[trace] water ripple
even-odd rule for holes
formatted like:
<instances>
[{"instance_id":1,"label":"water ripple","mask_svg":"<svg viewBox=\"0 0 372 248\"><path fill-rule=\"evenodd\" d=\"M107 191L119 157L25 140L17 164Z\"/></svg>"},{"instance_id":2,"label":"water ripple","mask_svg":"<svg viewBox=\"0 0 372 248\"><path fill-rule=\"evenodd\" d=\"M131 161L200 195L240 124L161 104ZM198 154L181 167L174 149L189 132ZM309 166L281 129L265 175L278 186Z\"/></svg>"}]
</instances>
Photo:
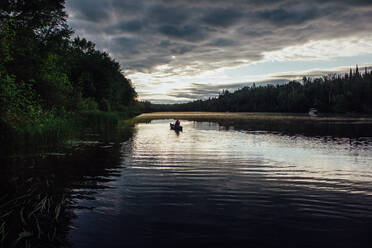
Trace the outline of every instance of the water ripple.
<instances>
[{"instance_id":1,"label":"water ripple","mask_svg":"<svg viewBox=\"0 0 372 248\"><path fill-rule=\"evenodd\" d=\"M99 185L89 186L79 185L75 188L86 188L98 191L95 197L94 203L99 209L95 211L86 212L76 225L82 227L89 225L107 225L105 230L92 229L89 233L111 238L112 242L104 243L97 238L85 239L84 228L74 230L72 240L80 247L114 246L125 243L130 247L142 247L153 243L167 247L183 245L204 245L248 247L242 243L267 247L277 247L280 243L287 247L323 247L327 246L348 247L370 240L365 230L372 228L372 150L369 143L339 139L316 137L288 136L267 132L245 132L221 129L217 124L200 124L193 122L183 122L185 132L178 134L168 129L168 121L155 121L149 124L138 124L133 138L122 146L122 161L119 169L120 177L114 182L109 182L110 176L98 178L104 188ZM76 197L82 194L76 190ZM80 197L88 201L93 199ZM112 174L119 173L113 169Z\"/></svg>"}]
</instances>

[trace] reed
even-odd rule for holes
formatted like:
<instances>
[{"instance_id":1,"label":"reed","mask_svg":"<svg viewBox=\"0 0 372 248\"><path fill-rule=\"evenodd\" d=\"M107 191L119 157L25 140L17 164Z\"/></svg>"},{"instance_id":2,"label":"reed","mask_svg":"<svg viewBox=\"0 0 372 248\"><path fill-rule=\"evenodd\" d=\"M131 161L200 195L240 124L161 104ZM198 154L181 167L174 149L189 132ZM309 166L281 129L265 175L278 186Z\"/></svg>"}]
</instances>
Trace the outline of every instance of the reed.
<instances>
[{"instance_id":1,"label":"reed","mask_svg":"<svg viewBox=\"0 0 372 248\"><path fill-rule=\"evenodd\" d=\"M115 128L117 127L120 119L120 115L118 113L112 112L95 111L91 112L87 112L81 113L80 117L82 122L82 127L87 128L92 128L95 130L103 130Z\"/></svg>"},{"instance_id":2,"label":"reed","mask_svg":"<svg viewBox=\"0 0 372 248\"><path fill-rule=\"evenodd\" d=\"M65 139L74 136L75 124L71 118L53 117L52 118L48 118L41 120L37 122L32 125L26 127L19 131L24 138L26 145L38 144L42 146L49 146L54 144L58 144L62 143Z\"/></svg>"},{"instance_id":3,"label":"reed","mask_svg":"<svg viewBox=\"0 0 372 248\"><path fill-rule=\"evenodd\" d=\"M0 215L0 247L39 247L40 243L49 247L59 247L67 243L65 236L65 227L62 223L68 202L64 193L57 194L54 192L55 182L47 182L46 179L38 179L37 181L31 182L17 180L16 191L10 194L1 201L6 203L0 205L0 213L5 213ZM17 194L18 191L27 191L19 196Z\"/></svg>"},{"instance_id":4,"label":"reed","mask_svg":"<svg viewBox=\"0 0 372 248\"><path fill-rule=\"evenodd\" d=\"M91 111L90 112L74 113L65 113L61 115L55 115L51 113L33 121L25 120L17 120L15 124L11 122L0 119L0 156L6 156L10 154L24 154L33 153L37 151L51 151L57 148L65 145L67 141L76 138L81 138L84 133L91 132L99 133L104 135L115 132L119 126L119 122L133 116L133 112L117 112Z\"/></svg>"}]
</instances>

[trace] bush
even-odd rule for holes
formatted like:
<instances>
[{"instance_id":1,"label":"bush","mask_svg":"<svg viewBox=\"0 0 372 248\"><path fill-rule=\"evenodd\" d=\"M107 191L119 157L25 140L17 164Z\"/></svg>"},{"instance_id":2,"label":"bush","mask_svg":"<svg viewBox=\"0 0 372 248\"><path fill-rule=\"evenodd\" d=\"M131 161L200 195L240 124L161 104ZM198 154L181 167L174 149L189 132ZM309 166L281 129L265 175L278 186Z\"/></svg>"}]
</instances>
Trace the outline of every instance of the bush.
<instances>
[{"instance_id":1,"label":"bush","mask_svg":"<svg viewBox=\"0 0 372 248\"><path fill-rule=\"evenodd\" d=\"M95 130L103 130L115 128L117 127L120 119L120 117L117 113L109 112L97 111L93 111L91 112L87 112L81 113L81 117L83 118L83 126L86 127L92 128Z\"/></svg>"},{"instance_id":2,"label":"bush","mask_svg":"<svg viewBox=\"0 0 372 248\"><path fill-rule=\"evenodd\" d=\"M97 111L98 109L98 103L91 98L85 98L87 99L80 98L77 104L77 110L80 112Z\"/></svg>"},{"instance_id":3,"label":"bush","mask_svg":"<svg viewBox=\"0 0 372 248\"><path fill-rule=\"evenodd\" d=\"M111 111L111 105L109 101L107 99L103 98L100 103L99 108L102 111Z\"/></svg>"}]
</instances>

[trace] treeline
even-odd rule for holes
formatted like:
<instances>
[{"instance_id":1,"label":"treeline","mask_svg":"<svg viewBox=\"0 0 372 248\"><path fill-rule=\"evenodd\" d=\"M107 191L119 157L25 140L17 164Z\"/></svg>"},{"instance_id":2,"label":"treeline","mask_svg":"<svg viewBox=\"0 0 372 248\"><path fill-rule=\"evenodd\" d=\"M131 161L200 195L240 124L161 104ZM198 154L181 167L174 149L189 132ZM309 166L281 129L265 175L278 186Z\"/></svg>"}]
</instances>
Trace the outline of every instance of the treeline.
<instances>
[{"instance_id":1,"label":"treeline","mask_svg":"<svg viewBox=\"0 0 372 248\"><path fill-rule=\"evenodd\" d=\"M66 23L65 0L40 0L36 1L22 0L6 0L0 2L0 127L3 136L5 128L25 129L26 126L38 125L41 127L56 120L66 119L64 115L89 111L128 111L128 107L135 103L136 93L131 81L122 74L119 64L106 53L97 50L92 42L79 38L72 39L73 32Z\"/></svg>"},{"instance_id":2,"label":"treeline","mask_svg":"<svg viewBox=\"0 0 372 248\"><path fill-rule=\"evenodd\" d=\"M245 87L232 93L226 90L217 97L206 100L199 100L183 104L165 105L148 105L151 111L208 111L225 112L225 111L236 112L308 112L310 108L316 108L319 112L328 113L372 113L372 73L366 70L361 74L357 68L353 73L350 69L350 73L343 76L331 76L313 79L304 77L302 82L296 81L292 81L287 84L274 86L270 85L259 87Z\"/></svg>"}]
</instances>

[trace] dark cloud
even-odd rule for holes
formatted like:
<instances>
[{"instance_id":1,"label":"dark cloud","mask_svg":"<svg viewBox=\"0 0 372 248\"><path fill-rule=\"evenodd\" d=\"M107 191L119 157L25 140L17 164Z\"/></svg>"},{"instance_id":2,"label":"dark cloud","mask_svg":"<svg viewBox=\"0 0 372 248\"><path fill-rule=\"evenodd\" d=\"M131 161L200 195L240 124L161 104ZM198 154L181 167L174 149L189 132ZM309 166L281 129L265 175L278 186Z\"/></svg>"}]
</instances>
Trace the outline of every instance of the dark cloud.
<instances>
[{"instance_id":1,"label":"dark cloud","mask_svg":"<svg viewBox=\"0 0 372 248\"><path fill-rule=\"evenodd\" d=\"M81 0L77 1L70 1L68 2L69 6L69 9L74 12L75 12L78 17L78 19L81 19L93 22L100 22L109 19L110 15L110 7L106 4L108 4L108 2L98 1L84 0Z\"/></svg>"},{"instance_id":2,"label":"dark cloud","mask_svg":"<svg viewBox=\"0 0 372 248\"><path fill-rule=\"evenodd\" d=\"M140 46L141 48L141 41L140 43L137 39L126 37L116 37L111 40L110 44L110 48L111 52L115 54L117 53L121 54L125 54L126 56L130 56L141 53Z\"/></svg>"},{"instance_id":3,"label":"dark cloud","mask_svg":"<svg viewBox=\"0 0 372 248\"><path fill-rule=\"evenodd\" d=\"M189 41L195 41L195 42L203 40L207 37L207 33L201 26L195 25L176 26L174 25L165 25L159 27L159 32L164 35L170 38L179 39Z\"/></svg>"},{"instance_id":4,"label":"dark cloud","mask_svg":"<svg viewBox=\"0 0 372 248\"><path fill-rule=\"evenodd\" d=\"M212 26L223 27L227 27L232 25L236 23L243 15L240 11L233 9L213 9L205 15L202 19L203 22Z\"/></svg>"},{"instance_id":5,"label":"dark cloud","mask_svg":"<svg viewBox=\"0 0 372 248\"><path fill-rule=\"evenodd\" d=\"M189 11L185 6L169 7L166 5L156 4L158 5L151 6L147 11L146 15L152 22L166 24L170 24L177 25L182 23L186 21L189 15Z\"/></svg>"},{"instance_id":6,"label":"dark cloud","mask_svg":"<svg viewBox=\"0 0 372 248\"><path fill-rule=\"evenodd\" d=\"M122 17L120 18L136 15L137 13L141 13L144 6L143 1L133 0L109 0L111 1L104 0L106 1L98 0L89 0L90 2L97 1L105 2L107 5L111 4L112 8L112 13L116 15L118 18ZM72 1L81 1L79 0L69 0Z\"/></svg>"},{"instance_id":7,"label":"dark cloud","mask_svg":"<svg viewBox=\"0 0 372 248\"><path fill-rule=\"evenodd\" d=\"M208 46L219 47L224 47L233 46L237 44L237 41L230 39L223 38L219 38L209 43Z\"/></svg>"},{"instance_id":8,"label":"dark cloud","mask_svg":"<svg viewBox=\"0 0 372 248\"><path fill-rule=\"evenodd\" d=\"M303 10L294 10L290 11L282 8L278 8L280 9L268 10L260 12L257 13L257 16L265 21L271 22L275 25L298 25L314 19L320 16L320 12L316 9L315 8Z\"/></svg>"},{"instance_id":9,"label":"dark cloud","mask_svg":"<svg viewBox=\"0 0 372 248\"><path fill-rule=\"evenodd\" d=\"M192 51L195 47L196 46L188 45L174 45L174 47L170 49L171 53L175 55L182 55Z\"/></svg>"},{"instance_id":10,"label":"dark cloud","mask_svg":"<svg viewBox=\"0 0 372 248\"><path fill-rule=\"evenodd\" d=\"M118 60L127 73L144 72L149 73L157 70L158 66L165 64L169 65L162 71L168 75L191 75L206 71L228 66L236 66L240 64L258 61L262 59L265 53L280 50L289 46L300 45L309 41L326 40L338 38L357 37L372 33L369 23L372 23L372 0L315 0L311 1L301 0L210 0L66 0L67 8L70 15L69 21L78 35L86 37L96 43L98 48L106 50Z\"/></svg>"},{"instance_id":11,"label":"dark cloud","mask_svg":"<svg viewBox=\"0 0 372 248\"><path fill-rule=\"evenodd\" d=\"M139 20L133 20L129 21L124 21L117 24L113 25L107 29L106 33L121 34L124 32L137 32L141 31L143 27L143 23Z\"/></svg>"}]
</instances>

